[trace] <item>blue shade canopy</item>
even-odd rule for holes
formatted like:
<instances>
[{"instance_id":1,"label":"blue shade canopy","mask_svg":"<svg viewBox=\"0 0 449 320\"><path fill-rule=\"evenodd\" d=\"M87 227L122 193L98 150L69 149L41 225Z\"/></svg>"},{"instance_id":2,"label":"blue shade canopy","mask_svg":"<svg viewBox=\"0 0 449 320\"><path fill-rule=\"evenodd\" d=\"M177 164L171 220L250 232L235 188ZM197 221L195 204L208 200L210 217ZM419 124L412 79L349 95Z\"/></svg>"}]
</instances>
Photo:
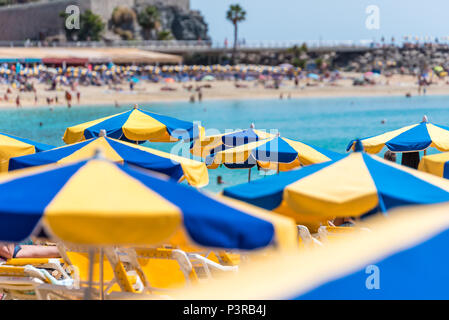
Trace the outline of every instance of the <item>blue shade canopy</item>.
<instances>
[{"instance_id":1,"label":"blue shade canopy","mask_svg":"<svg viewBox=\"0 0 449 320\"><path fill-rule=\"evenodd\" d=\"M99 137L39 153L9 159L9 163L8 170L11 171L24 168L49 164L54 163L67 163L77 161L91 157L100 149L111 160L116 162L129 164L161 173L165 174L175 181L185 178L192 186L201 187L207 185L209 179L207 169L204 163L152 149L105 137Z\"/></svg>"},{"instance_id":2,"label":"blue shade canopy","mask_svg":"<svg viewBox=\"0 0 449 320\"><path fill-rule=\"evenodd\" d=\"M191 145L191 153L197 156L205 158L212 153L217 152L223 150L228 147L234 147L253 142L270 138L273 138L277 135L269 133L264 130L257 130L251 127L251 128L243 130L234 131L229 133L214 135L207 136L200 139L194 141Z\"/></svg>"},{"instance_id":3,"label":"blue shade canopy","mask_svg":"<svg viewBox=\"0 0 449 320\"><path fill-rule=\"evenodd\" d=\"M206 195L194 188L169 181L130 166L115 163L97 158L94 158L64 165L52 165L17 171L2 175L0 179L0 241L18 242L29 236L41 224L53 235L68 242L97 245L130 244L147 244L160 243L180 231L201 246L250 250L278 243L277 231L282 230L283 235L290 232L292 241L296 242L296 227L290 219L272 216L255 208L251 209L243 205L229 204L216 197Z\"/></svg>"},{"instance_id":4,"label":"blue shade canopy","mask_svg":"<svg viewBox=\"0 0 449 320\"><path fill-rule=\"evenodd\" d=\"M37 142L27 139L19 137L4 133L0 133L0 143L4 142L6 143L7 138L13 139L23 143L31 145L35 147L35 152L40 152L52 149L54 146L49 145ZM6 140L1 140L1 139L5 139Z\"/></svg>"},{"instance_id":5,"label":"blue shade canopy","mask_svg":"<svg viewBox=\"0 0 449 320\"><path fill-rule=\"evenodd\" d=\"M436 175L444 178L449 179L449 151L444 153L440 153L431 155L423 156L419 164L418 170Z\"/></svg>"},{"instance_id":6,"label":"blue shade canopy","mask_svg":"<svg viewBox=\"0 0 449 320\"><path fill-rule=\"evenodd\" d=\"M7 171L7 165L10 158L20 156L26 155L33 154L37 152L41 152L53 148L53 147L45 144L39 143L26 139L3 133L0 133L0 171Z\"/></svg>"},{"instance_id":7,"label":"blue shade canopy","mask_svg":"<svg viewBox=\"0 0 449 320\"><path fill-rule=\"evenodd\" d=\"M237 277L226 278L220 283L195 291L176 298L201 299L270 299L303 300L314 299L321 300L400 299L449 299L448 287L449 283L449 257L446 253L449 240L449 226L448 203L444 204L396 209L394 214L387 218L379 216L363 225L371 231L348 233L342 238L329 241L325 246L311 250L283 255L271 256L264 261L259 261L241 268ZM246 288L246 290L236 291L237 286Z\"/></svg>"},{"instance_id":8,"label":"blue shade canopy","mask_svg":"<svg viewBox=\"0 0 449 320\"><path fill-rule=\"evenodd\" d=\"M181 140L185 140L189 141L199 138L200 132L203 128L192 122L183 121L178 119L145 111L135 107L134 109L118 114L74 126L66 129L63 139L65 143L70 144L99 136L101 130L105 130L108 137L122 140L130 142L143 142L147 140L154 142L175 142Z\"/></svg>"},{"instance_id":9,"label":"blue shade canopy","mask_svg":"<svg viewBox=\"0 0 449 320\"><path fill-rule=\"evenodd\" d=\"M277 136L274 137L240 145L236 147L228 147L224 145L219 146L211 151L205 162L209 168L216 168L222 164L229 168L250 168L257 165L265 169L270 169L282 171L287 171L300 166L324 162L341 158L341 154L301 142Z\"/></svg>"},{"instance_id":10,"label":"blue shade canopy","mask_svg":"<svg viewBox=\"0 0 449 320\"><path fill-rule=\"evenodd\" d=\"M327 219L334 217L363 216L370 213L379 212L385 213L395 207L407 205L439 203L449 201L449 181L390 162L383 159L360 152L354 152L338 160L308 166L300 169L248 183L227 188L222 192L225 196L244 201L269 210L288 207L299 214Z\"/></svg>"},{"instance_id":11,"label":"blue shade canopy","mask_svg":"<svg viewBox=\"0 0 449 320\"><path fill-rule=\"evenodd\" d=\"M449 151L449 127L435 124L424 121L423 122L405 127L379 135L361 139L363 145L366 152L371 153L379 153L385 145L390 151L397 152L406 152L426 150L429 146L436 148L440 151ZM347 147L348 152L355 144L356 140L352 140Z\"/></svg>"}]
</instances>

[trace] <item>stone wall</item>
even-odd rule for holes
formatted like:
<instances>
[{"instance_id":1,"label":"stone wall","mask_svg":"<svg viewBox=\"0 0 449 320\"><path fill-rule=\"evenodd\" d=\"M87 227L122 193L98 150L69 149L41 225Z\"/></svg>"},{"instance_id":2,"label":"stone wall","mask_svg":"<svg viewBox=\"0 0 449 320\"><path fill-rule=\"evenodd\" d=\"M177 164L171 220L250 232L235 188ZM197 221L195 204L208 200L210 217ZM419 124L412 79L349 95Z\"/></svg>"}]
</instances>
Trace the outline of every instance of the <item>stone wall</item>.
<instances>
[{"instance_id":1,"label":"stone wall","mask_svg":"<svg viewBox=\"0 0 449 320\"><path fill-rule=\"evenodd\" d=\"M106 22L111 16L113 9L119 5L133 7L137 5L154 5L159 4L174 6L186 10L190 10L190 0L54 0L4 7L0 7L0 41L5 41L24 40L28 39L33 40L41 40L43 36L56 36L63 33L62 23L59 13L65 11L66 7L70 5L78 5L82 11L89 9L101 16Z\"/></svg>"},{"instance_id":2,"label":"stone wall","mask_svg":"<svg viewBox=\"0 0 449 320\"><path fill-rule=\"evenodd\" d=\"M80 6L81 10L89 9L90 1L83 1L79 0L71 1L56 1L44 3L33 3L22 5L18 5L2 8L0 10L0 40L5 40L9 41L31 39L35 40L39 39L44 35L55 35L59 34L62 28L62 22L59 16L60 12L64 12L67 6L71 4Z\"/></svg>"}]
</instances>

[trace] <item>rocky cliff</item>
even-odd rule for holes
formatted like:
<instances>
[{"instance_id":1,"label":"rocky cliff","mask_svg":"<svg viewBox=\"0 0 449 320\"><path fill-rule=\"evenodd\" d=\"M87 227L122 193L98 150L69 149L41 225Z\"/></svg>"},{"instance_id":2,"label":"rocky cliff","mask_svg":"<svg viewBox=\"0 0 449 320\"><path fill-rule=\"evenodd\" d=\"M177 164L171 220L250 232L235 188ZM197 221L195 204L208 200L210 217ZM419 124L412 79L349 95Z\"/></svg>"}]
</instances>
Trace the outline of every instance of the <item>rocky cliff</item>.
<instances>
[{"instance_id":1,"label":"rocky cliff","mask_svg":"<svg viewBox=\"0 0 449 320\"><path fill-rule=\"evenodd\" d=\"M160 17L161 30L170 30L173 36L177 40L210 40L210 36L208 34L208 26L200 12L191 10L186 10L177 6L156 4ZM138 13L145 8L141 5L135 8Z\"/></svg>"}]
</instances>

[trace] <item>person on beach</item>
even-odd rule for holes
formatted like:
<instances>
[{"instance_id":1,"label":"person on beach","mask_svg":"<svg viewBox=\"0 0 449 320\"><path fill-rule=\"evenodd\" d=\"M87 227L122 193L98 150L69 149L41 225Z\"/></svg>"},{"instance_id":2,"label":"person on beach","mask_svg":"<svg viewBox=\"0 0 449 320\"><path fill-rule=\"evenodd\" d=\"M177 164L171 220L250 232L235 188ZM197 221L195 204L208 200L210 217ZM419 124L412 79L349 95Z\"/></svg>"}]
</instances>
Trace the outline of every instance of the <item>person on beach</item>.
<instances>
[{"instance_id":1,"label":"person on beach","mask_svg":"<svg viewBox=\"0 0 449 320\"><path fill-rule=\"evenodd\" d=\"M420 160L420 156L418 151L414 151L416 152L403 152L402 155L402 159L401 164L408 167L415 169L418 169L419 164Z\"/></svg>"},{"instance_id":2,"label":"person on beach","mask_svg":"<svg viewBox=\"0 0 449 320\"><path fill-rule=\"evenodd\" d=\"M81 95L80 91L77 91L77 103L80 104L80 101Z\"/></svg>"},{"instance_id":3,"label":"person on beach","mask_svg":"<svg viewBox=\"0 0 449 320\"><path fill-rule=\"evenodd\" d=\"M391 150L387 150L384 155L384 159L389 161L396 162L396 155L395 153L390 151Z\"/></svg>"},{"instance_id":4,"label":"person on beach","mask_svg":"<svg viewBox=\"0 0 449 320\"><path fill-rule=\"evenodd\" d=\"M223 181L223 180L221 175L217 176L217 185L221 185L226 183Z\"/></svg>"},{"instance_id":5,"label":"person on beach","mask_svg":"<svg viewBox=\"0 0 449 320\"><path fill-rule=\"evenodd\" d=\"M201 102L202 100L202 92L201 88L199 88L198 93L198 101Z\"/></svg>"},{"instance_id":6,"label":"person on beach","mask_svg":"<svg viewBox=\"0 0 449 320\"><path fill-rule=\"evenodd\" d=\"M59 258L60 256L59 252L56 246L49 246L33 245L31 240L27 240L18 244L0 244L0 257L6 260L16 258Z\"/></svg>"},{"instance_id":7,"label":"person on beach","mask_svg":"<svg viewBox=\"0 0 449 320\"><path fill-rule=\"evenodd\" d=\"M71 94L67 91L65 91L65 98L69 109L70 107L71 109L71 102L72 98Z\"/></svg>"},{"instance_id":8,"label":"person on beach","mask_svg":"<svg viewBox=\"0 0 449 320\"><path fill-rule=\"evenodd\" d=\"M21 96L17 95L16 100L16 106L17 108L21 107L20 97Z\"/></svg>"},{"instance_id":9,"label":"person on beach","mask_svg":"<svg viewBox=\"0 0 449 320\"><path fill-rule=\"evenodd\" d=\"M330 223L334 226L343 227L350 227L354 225L355 225L355 221L350 217L338 217L340 218L336 218Z\"/></svg>"}]
</instances>

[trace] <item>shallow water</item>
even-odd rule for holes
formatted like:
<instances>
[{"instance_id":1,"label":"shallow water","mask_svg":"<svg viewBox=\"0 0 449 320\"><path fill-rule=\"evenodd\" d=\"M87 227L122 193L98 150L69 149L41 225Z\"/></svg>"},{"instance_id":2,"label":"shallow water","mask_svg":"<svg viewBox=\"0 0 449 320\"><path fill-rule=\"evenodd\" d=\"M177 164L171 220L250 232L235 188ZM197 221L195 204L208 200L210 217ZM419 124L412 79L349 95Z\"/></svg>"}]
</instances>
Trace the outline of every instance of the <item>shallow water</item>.
<instances>
[{"instance_id":1,"label":"shallow water","mask_svg":"<svg viewBox=\"0 0 449 320\"><path fill-rule=\"evenodd\" d=\"M281 136L301 141L339 152L344 153L347 143L354 138L374 135L421 121L423 114L427 115L431 122L449 126L449 96L427 96L410 98L400 97L340 98L272 100L206 101L193 104L186 102L156 103L140 106L146 110L176 117L183 120L198 121L207 129L229 130L248 128L253 121L258 129L278 129ZM63 146L62 137L66 127L128 110L131 106L116 108L112 106L83 106L70 109L55 107L52 112L49 108L4 109L0 111L0 131L57 146ZM205 189L216 192L223 188L215 183L217 175L221 175L227 186L247 182L248 170L219 169L209 171L211 184ZM166 151L178 146L173 144L147 143L145 145ZM253 168L252 179L263 178L263 174ZM380 124L383 119L387 120L385 124ZM437 151L430 149L430 154Z\"/></svg>"}]
</instances>

